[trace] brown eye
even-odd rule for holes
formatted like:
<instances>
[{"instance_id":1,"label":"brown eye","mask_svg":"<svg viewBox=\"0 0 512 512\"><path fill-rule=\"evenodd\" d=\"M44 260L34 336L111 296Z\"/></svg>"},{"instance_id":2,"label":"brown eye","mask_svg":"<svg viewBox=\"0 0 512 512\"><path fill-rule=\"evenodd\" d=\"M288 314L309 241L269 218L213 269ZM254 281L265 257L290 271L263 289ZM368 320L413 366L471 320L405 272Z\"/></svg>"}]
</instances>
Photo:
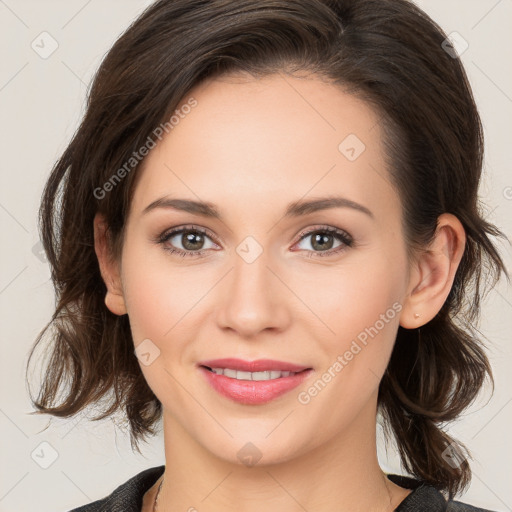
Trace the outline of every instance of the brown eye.
<instances>
[{"instance_id":1,"label":"brown eye","mask_svg":"<svg viewBox=\"0 0 512 512\"><path fill-rule=\"evenodd\" d=\"M205 230L197 228L183 227L184 228L174 229L166 232L158 238L158 243L162 244L165 250L182 256L197 256L201 255L209 249L217 246L212 240ZM210 240L210 246L207 245Z\"/></svg>"},{"instance_id":2,"label":"brown eye","mask_svg":"<svg viewBox=\"0 0 512 512\"><path fill-rule=\"evenodd\" d=\"M182 245L185 249L193 251L202 249L202 245L204 244L204 235L200 233L194 232L182 232L180 241Z\"/></svg>"},{"instance_id":3,"label":"brown eye","mask_svg":"<svg viewBox=\"0 0 512 512\"><path fill-rule=\"evenodd\" d=\"M330 227L324 227L322 228L318 228L302 234L299 244L309 239L311 240L301 248L311 252L312 252L314 256L326 256L335 254L353 245L353 238L345 232L339 229ZM335 245L337 241L339 244Z\"/></svg>"}]
</instances>

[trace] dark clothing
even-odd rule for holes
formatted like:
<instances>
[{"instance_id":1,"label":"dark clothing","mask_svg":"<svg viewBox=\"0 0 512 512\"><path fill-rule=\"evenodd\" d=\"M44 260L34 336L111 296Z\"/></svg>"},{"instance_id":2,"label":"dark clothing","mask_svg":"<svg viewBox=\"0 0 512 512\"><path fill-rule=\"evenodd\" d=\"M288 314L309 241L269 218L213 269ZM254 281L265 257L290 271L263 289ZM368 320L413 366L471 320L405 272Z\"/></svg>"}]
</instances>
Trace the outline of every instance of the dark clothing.
<instances>
[{"instance_id":1,"label":"dark clothing","mask_svg":"<svg viewBox=\"0 0 512 512\"><path fill-rule=\"evenodd\" d=\"M143 471L121 485L105 498L75 509L69 512L141 512L143 496L164 472L165 466L158 466ZM395 510L399 512L492 512L455 501L446 501L441 493L433 487L411 478L388 474L388 478L399 486L413 490Z\"/></svg>"}]
</instances>

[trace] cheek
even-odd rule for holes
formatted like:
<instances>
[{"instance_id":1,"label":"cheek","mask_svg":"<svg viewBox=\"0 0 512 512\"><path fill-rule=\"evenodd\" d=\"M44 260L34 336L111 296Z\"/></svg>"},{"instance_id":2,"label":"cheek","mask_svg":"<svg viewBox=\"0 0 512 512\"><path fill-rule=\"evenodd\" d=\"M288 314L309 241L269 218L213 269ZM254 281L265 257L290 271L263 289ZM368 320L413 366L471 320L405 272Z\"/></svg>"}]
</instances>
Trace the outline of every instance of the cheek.
<instances>
[{"instance_id":1,"label":"cheek","mask_svg":"<svg viewBox=\"0 0 512 512\"><path fill-rule=\"evenodd\" d=\"M178 271L165 261L165 256L158 255L156 251L149 251L142 246L127 243L123 259L123 286L131 330L135 347L148 338L157 348L151 345L152 354L159 354L146 366L141 359L141 369L148 384L163 404L169 396L173 396L175 400L179 393L171 374L183 382L183 376L179 376L180 368L185 367L189 360L187 341L190 335L187 331L194 313L194 306L200 296L198 283L192 279L192 271L188 274Z\"/></svg>"},{"instance_id":2,"label":"cheek","mask_svg":"<svg viewBox=\"0 0 512 512\"><path fill-rule=\"evenodd\" d=\"M183 383L190 378L189 372L195 367L193 363L198 359L194 352L195 344L190 342L197 337L202 324L200 316L204 313L204 299L209 290L213 288L218 277L214 270L204 271L198 266L192 265L180 268L175 259L171 262L163 250L149 250L144 245L127 241L123 258L123 286L132 335L136 347L148 338L158 348L154 351L159 355L150 365L141 364L141 369L150 387L164 404L167 396L180 396L179 389L171 375Z\"/></svg>"},{"instance_id":3,"label":"cheek","mask_svg":"<svg viewBox=\"0 0 512 512\"><path fill-rule=\"evenodd\" d=\"M186 315L197 302L199 297L205 293L205 288L191 266L188 272L171 265L166 259L165 254L159 254L159 250L148 250L127 242L123 256L123 282L126 304L134 339L136 344L141 340L147 338L158 340L164 340L171 337L174 330L187 322Z\"/></svg>"},{"instance_id":4,"label":"cheek","mask_svg":"<svg viewBox=\"0 0 512 512\"><path fill-rule=\"evenodd\" d=\"M161 339L164 335L174 325L174 316L170 314L177 305L178 300L176 291L169 287L166 278L159 273L156 279L156 268L149 271L144 267L131 268L128 262L126 270L125 287L125 295L129 319L135 344L146 338L157 340Z\"/></svg>"},{"instance_id":5,"label":"cheek","mask_svg":"<svg viewBox=\"0 0 512 512\"><path fill-rule=\"evenodd\" d=\"M322 322L315 320L315 333L310 334L318 340L325 356L323 372L335 365L330 371L338 376L335 380L340 387L340 393L352 397L358 396L362 398L376 388L389 360L398 328L400 312L402 308L401 299L405 285L405 261L402 253L396 250L393 258L385 258L381 251L368 251L364 257L350 259L337 269L330 268L322 275L317 272L313 275L305 273L298 291L307 303L314 305L313 312Z\"/></svg>"},{"instance_id":6,"label":"cheek","mask_svg":"<svg viewBox=\"0 0 512 512\"><path fill-rule=\"evenodd\" d=\"M344 340L356 336L359 332L372 325L396 303L400 300L404 287L402 260L398 254L395 262L392 267L375 253L343 263L337 268L333 266L312 272L301 272L300 280L295 278L297 295L309 306L312 313L320 320L319 325L326 326L331 334L330 338ZM391 314L393 318L396 305Z\"/></svg>"}]
</instances>

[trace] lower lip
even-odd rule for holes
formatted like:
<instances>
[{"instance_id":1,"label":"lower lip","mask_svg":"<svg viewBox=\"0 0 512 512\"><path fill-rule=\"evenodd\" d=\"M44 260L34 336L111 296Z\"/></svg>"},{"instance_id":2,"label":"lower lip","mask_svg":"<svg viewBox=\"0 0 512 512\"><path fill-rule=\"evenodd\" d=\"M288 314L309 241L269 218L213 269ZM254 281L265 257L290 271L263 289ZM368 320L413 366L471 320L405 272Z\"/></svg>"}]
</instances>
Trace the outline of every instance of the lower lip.
<instances>
[{"instance_id":1,"label":"lower lip","mask_svg":"<svg viewBox=\"0 0 512 512\"><path fill-rule=\"evenodd\" d=\"M238 403L249 405L255 405L267 403L280 396L292 390L302 383L313 372L312 368L287 377L283 377L266 381L238 380L214 373L204 367L198 367L211 386L218 392L224 396Z\"/></svg>"}]
</instances>

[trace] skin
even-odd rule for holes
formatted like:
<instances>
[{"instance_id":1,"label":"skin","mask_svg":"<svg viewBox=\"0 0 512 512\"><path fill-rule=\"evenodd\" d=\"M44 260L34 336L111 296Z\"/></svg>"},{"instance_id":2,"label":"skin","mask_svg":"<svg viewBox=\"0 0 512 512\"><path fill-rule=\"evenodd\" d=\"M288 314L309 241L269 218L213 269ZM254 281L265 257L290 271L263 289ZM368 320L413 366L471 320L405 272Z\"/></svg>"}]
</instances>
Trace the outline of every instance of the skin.
<instances>
[{"instance_id":1,"label":"skin","mask_svg":"<svg viewBox=\"0 0 512 512\"><path fill-rule=\"evenodd\" d=\"M376 408L379 383L387 365L399 326L416 329L436 315L448 296L465 244L464 228L454 215L440 215L434 242L409 262L402 228L400 196L391 184L385 167L378 116L367 104L313 75L291 76L278 73L259 80L240 74L204 82L189 92L199 103L147 156L141 169L127 221L121 259L111 259L106 242L104 218L98 214L94 221L96 251L107 290L105 303L114 314L129 316L135 346L149 338L161 353L149 366L140 366L149 385L162 403L166 466L158 510L241 511L391 511L410 493L387 480L379 466L376 453ZM220 395L209 386L195 365L202 360L230 356L248 360L271 358L314 367L313 375L296 389L265 405L241 405ZM395 302L401 308L307 405L299 402L298 395L316 382L366 327L373 325ZM373 217L350 207L333 208L294 218L283 217L286 206L293 201L320 198L335 193L369 208ZM186 250L181 234L161 245L153 240L165 230L191 224L211 232L195 247L207 249L203 256L181 257L165 251L164 246ZM147 205L163 196L212 202L221 211L222 221L165 207L142 214ZM303 230L328 226L347 231L354 244L323 258L312 234L299 240ZM367 148L351 162L337 148L348 134L355 134ZM256 239L263 252L249 264L235 250L248 235ZM242 464L238 454L249 441L260 451L261 458L253 467ZM145 495L143 511L151 511L158 482ZM345 245L333 236L327 251Z\"/></svg>"}]
</instances>

